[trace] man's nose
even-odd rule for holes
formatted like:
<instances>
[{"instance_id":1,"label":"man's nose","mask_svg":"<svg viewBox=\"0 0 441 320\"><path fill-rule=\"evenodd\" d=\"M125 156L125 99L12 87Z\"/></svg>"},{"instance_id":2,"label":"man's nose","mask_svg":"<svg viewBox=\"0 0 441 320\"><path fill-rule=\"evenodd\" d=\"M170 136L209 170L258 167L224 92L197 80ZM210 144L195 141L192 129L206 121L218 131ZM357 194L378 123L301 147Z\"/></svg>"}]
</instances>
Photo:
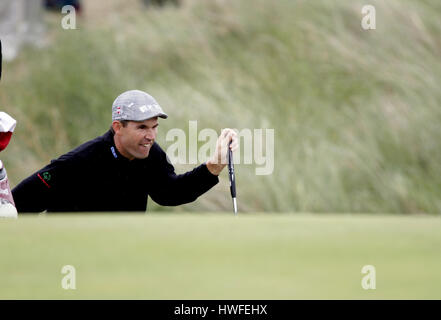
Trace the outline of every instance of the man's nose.
<instances>
[{"instance_id":1,"label":"man's nose","mask_svg":"<svg viewBox=\"0 0 441 320\"><path fill-rule=\"evenodd\" d=\"M155 138L155 134L154 130L148 130L145 137L148 140L154 140Z\"/></svg>"}]
</instances>

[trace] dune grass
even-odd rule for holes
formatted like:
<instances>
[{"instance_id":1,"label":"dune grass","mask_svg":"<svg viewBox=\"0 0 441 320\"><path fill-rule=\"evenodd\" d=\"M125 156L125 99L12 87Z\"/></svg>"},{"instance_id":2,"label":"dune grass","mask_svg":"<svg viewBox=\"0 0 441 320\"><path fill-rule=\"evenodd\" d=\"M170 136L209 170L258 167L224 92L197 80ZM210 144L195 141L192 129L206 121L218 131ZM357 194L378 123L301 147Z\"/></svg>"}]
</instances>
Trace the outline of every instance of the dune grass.
<instances>
[{"instance_id":1,"label":"dune grass","mask_svg":"<svg viewBox=\"0 0 441 320\"><path fill-rule=\"evenodd\" d=\"M166 149L165 133L172 128L188 129L188 120L198 120L198 128L275 128L275 168L272 175L255 176L255 166L236 165L239 204L241 211L284 212L353 212L424 213L439 214L441 210L441 77L440 6L437 0L415 1L406 0L370 1L377 10L377 30L363 31L360 25L362 1L303 1L281 0L202 1L188 0L180 8L168 7L162 10L144 10L138 5L112 1L108 4L121 9L117 11L95 5L96 10L78 20L78 30L64 31L59 26L59 17L47 16L51 45L39 50L27 48L15 62L6 64L0 90L0 107L19 120L12 144L2 155L13 185L59 155L107 130L110 123L110 107L115 97L124 90L136 88L148 91L157 99L171 118L160 122L159 143ZM221 183L195 203L173 209L179 211L230 211L227 175L223 173ZM149 210L162 210L153 204ZM178 166L179 173L189 166Z\"/></svg>"}]
</instances>

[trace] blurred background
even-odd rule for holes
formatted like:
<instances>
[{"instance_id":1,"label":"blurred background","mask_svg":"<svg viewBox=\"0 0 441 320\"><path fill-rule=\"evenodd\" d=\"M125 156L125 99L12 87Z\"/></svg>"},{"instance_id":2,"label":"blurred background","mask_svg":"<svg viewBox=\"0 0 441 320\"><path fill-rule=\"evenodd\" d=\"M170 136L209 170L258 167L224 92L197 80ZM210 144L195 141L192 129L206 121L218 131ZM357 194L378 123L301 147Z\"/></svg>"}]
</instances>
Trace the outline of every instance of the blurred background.
<instances>
[{"instance_id":1,"label":"blurred background","mask_svg":"<svg viewBox=\"0 0 441 320\"><path fill-rule=\"evenodd\" d=\"M9 147L1 153L12 187L53 159L108 130L111 123L111 105L116 96L128 89L141 89L153 95L170 117L160 123L158 142L165 151L171 143L165 141L166 132L173 127L188 131L188 120L198 120L198 129L212 128L218 131L225 127L241 129L275 128L275 163L273 175L255 176L255 165L236 165L239 210L243 212L349 212L420 214L440 214L441 207L441 3L437 0L390 0L386 1L314 0L209 0L156 1L152 0L94 0L72 1L2 0L0 4L0 38L3 43L4 64L0 93L0 109L17 119L18 123ZM194 203L174 208L159 207L149 200L148 211L231 211L228 176L224 170L219 184ZM61 7L69 3L77 7L76 30L66 30L61 27ZM361 9L366 3L376 7L376 30L363 30ZM184 172L193 166L176 166L178 174Z\"/></svg>"}]
</instances>

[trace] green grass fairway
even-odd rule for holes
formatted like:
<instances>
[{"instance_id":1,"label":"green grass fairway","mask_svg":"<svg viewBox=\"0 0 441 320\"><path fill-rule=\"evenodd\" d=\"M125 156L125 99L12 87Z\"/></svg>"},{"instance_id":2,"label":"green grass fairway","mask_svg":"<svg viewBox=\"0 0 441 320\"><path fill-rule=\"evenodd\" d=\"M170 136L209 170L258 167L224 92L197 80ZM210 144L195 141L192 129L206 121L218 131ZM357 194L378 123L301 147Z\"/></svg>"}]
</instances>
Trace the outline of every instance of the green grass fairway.
<instances>
[{"instance_id":1,"label":"green grass fairway","mask_svg":"<svg viewBox=\"0 0 441 320\"><path fill-rule=\"evenodd\" d=\"M0 299L96 299L319 299L441 299L441 218L428 216L328 215L243 215L236 218L230 214L82 215L24 216L15 221L0 219ZM361 270L364 265L374 265L376 269L376 290L364 290L361 286L362 275ZM76 269L76 290L64 290L61 286L62 275L61 270L64 265L73 265Z\"/></svg>"}]
</instances>

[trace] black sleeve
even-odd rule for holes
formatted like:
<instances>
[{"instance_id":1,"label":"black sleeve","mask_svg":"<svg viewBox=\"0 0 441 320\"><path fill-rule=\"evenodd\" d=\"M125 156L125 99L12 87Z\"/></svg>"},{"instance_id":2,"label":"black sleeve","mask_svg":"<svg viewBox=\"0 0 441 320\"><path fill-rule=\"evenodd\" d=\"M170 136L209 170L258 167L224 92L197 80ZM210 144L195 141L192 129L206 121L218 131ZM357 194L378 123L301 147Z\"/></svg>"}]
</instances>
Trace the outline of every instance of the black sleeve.
<instances>
[{"instance_id":1,"label":"black sleeve","mask_svg":"<svg viewBox=\"0 0 441 320\"><path fill-rule=\"evenodd\" d=\"M50 209L57 200L57 189L61 188L63 181L67 180L70 171L69 166L66 161L53 160L50 164L27 178L17 185L12 191L13 196L17 211L20 213L38 213Z\"/></svg>"},{"instance_id":2,"label":"black sleeve","mask_svg":"<svg viewBox=\"0 0 441 320\"><path fill-rule=\"evenodd\" d=\"M155 168L154 180L150 187L149 194L152 199L158 204L166 206L175 206L195 201L199 196L206 192L219 182L218 176L211 174L204 163L190 171L180 175L176 174L173 166L168 161L165 152L157 146L159 150L155 160Z\"/></svg>"},{"instance_id":3,"label":"black sleeve","mask_svg":"<svg viewBox=\"0 0 441 320\"><path fill-rule=\"evenodd\" d=\"M12 193L16 207L17 211L20 213L26 213L30 212L35 213L42 212L47 209L51 193L50 189L41 182L36 173L29 177L24 180L12 190Z\"/></svg>"}]
</instances>

